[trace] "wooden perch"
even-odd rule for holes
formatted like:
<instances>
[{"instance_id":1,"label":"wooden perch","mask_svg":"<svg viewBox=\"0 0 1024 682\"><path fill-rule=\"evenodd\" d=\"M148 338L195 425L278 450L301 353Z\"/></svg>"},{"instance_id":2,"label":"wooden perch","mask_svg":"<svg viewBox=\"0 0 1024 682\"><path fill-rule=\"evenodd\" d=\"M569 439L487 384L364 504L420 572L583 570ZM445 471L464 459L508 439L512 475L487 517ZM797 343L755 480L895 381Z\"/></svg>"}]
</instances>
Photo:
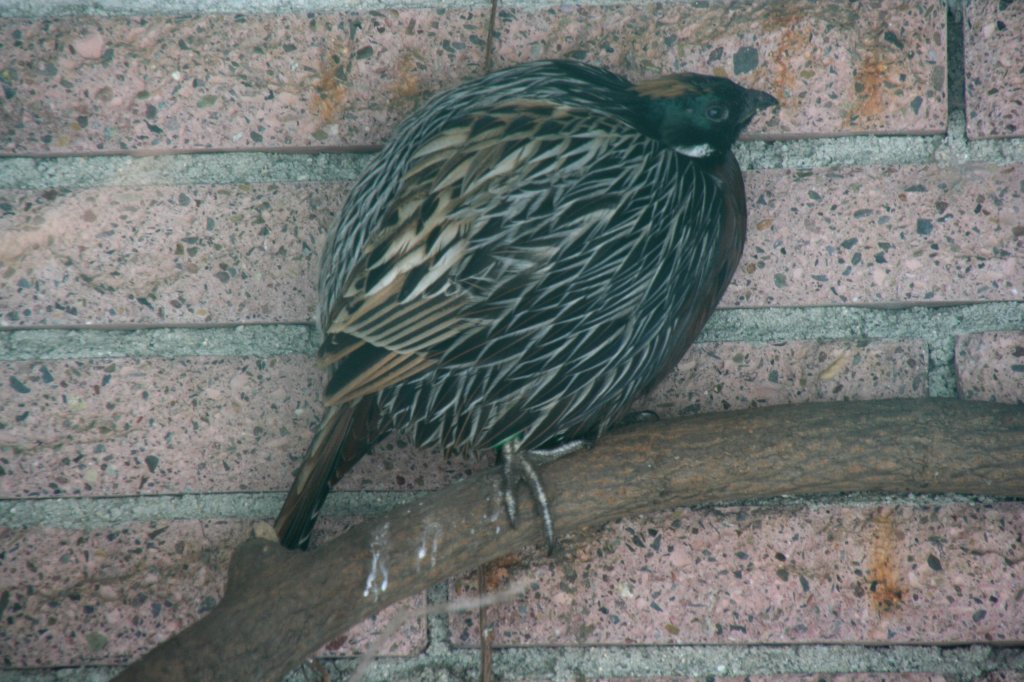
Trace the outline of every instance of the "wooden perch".
<instances>
[{"instance_id":1,"label":"wooden perch","mask_svg":"<svg viewBox=\"0 0 1024 682\"><path fill-rule=\"evenodd\" d=\"M631 514L709 502L727 502L775 496L864 491L884 493L957 493L1024 497L1024 407L937 399L809 404L747 410L644 424L607 435L594 449L558 460L540 470L559 534ZM231 562L225 598L210 613L127 668L118 680L278 680L331 639L390 604L496 558L543 541L541 525L522 490L521 520L515 531L509 528L498 502L498 473L492 469L369 520L311 552L289 552L267 540L251 539L239 546Z\"/></svg>"}]
</instances>

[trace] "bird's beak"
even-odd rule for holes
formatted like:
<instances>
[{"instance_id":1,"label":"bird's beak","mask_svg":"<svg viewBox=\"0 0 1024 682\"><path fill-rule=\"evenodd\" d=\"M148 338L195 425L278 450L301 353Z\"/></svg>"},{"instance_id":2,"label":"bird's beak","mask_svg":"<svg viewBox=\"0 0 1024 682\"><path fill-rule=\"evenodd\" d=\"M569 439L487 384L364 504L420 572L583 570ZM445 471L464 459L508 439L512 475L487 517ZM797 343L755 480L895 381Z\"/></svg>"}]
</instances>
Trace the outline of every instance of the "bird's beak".
<instances>
[{"instance_id":1,"label":"bird's beak","mask_svg":"<svg viewBox=\"0 0 1024 682\"><path fill-rule=\"evenodd\" d=\"M773 106L778 106L779 102L775 97L766 92L747 88L742 121L748 122L761 110Z\"/></svg>"}]
</instances>

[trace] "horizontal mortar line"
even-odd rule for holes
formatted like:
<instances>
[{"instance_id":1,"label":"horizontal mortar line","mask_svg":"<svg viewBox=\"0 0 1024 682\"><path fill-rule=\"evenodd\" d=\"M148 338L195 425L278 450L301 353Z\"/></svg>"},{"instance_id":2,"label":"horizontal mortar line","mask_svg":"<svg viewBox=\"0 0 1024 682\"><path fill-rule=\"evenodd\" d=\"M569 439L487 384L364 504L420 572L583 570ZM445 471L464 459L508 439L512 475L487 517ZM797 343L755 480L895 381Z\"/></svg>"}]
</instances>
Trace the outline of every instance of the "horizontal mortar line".
<instances>
[{"instance_id":1,"label":"horizontal mortar line","mask_svg":"<svg viewBox=\"0 0 1024 682\"><path fill-rule=\"evenodd\" d=\"M821 643L781 644L648 645L496 647L492 652L495 676L515 678L537 676L544 679L565 679L623 677L641 679L680 675L685 677L894 672L925 672L975 677L990 670L1021 670L1020 645L992 646L981 644L896 644L881 646ZM387 680L433 667L473 671L479 664L479 650L453 647L437 658L426 655L407 658L376 658L367 672L367 680ZM335 673L349 673L358 663L352 659L320 661ZM562 671L562 676L550 677L554 670ZM287 680L301 679L294 672Z\"/></svg>"},{"instance_id":2,"label":"horizontal mortar line","mask_svg":"<svg viewBox=\"0 0 1024 682\"><path fill-rule=\"evenodd\" d=\"M123 666L101 666L90 665L78 667L43 667L23 669L12 669L0 670L0 682L108 682L125 669ZM297 682L299 678L289 678Z\"/></svg>"},{"instance_id":3,"label":"horizontal mortar line","mask_svg":"<svg viewBox=\"0 0 1024 682\"><path fill-rule=\"evenodd\" d=\"M934 672L976 678L990 671L1021 671L1024 649L1018 646L893 644L882 646L843 644L723 644L719 645L657 645L494 648L495 673L518 677L535 674L540 679L575 680L580 674L597 677L620 676L635 679L663 678L674 673L690 677L760 675L877 672ZM408 657L382 656L375 658L366 671L366 682L408 679L425 672L478 670L480 661L478 649L454 648L439 655L422 654ZM59 674L41 670L0 670L0 682L97 682L110 679L122 670L121 666L91 666L74 669L62 669ZM343 658L319 660L336 680L352 672L360 659ZM297 669L285 677L286 682L303 682L308 679L308 670ZM562 671L563 677L551 677L555 670Z\"/></svg>"},{"instance_id":4,"label":"horizontal mortar line","mask_svg":"<svg viewBox=\"0 0 1024 682\"><path fill-rule=\"evenodd\" d=\"M713 314L697 342L710 343L727 341L768 343L805 340L878 339L921 339L931 343L970 333L1024 330L1024 302L1014 301L943 303L915 302L883 306L860 305L852 306L779 307L723 309Z\"/></svg>"},{"instance_id":5,"label":"horizontal mortar line","mask_svg":"<svg viewBox=\"0 0 1024 682\"><path fill-rule=\"evenodd\" d=\"M87 3L77 0L5 0L0 6L0 17L37 18L90 15L95 16L165 16L224 14L256 15L263 14L287 14L313 12L330 13L414 8L437 9L437 5L425 0L175 0L172 4L162 0L91 0ZM550 1L532 0L502 0L502 7L526 8L560 6ZM472 8L489 9L491 0L445 0L444 8ZM607 0L574 0L574 4L585 5L607 4Z\"/></svg>"},{"instance_id":6,"label":"horizontal mortar line","mask_svg":"<svg viewBox=\"0 0 1024 682\"><path fill-rule=\"evenodd\" d=\"M189 154L214 156L235 154L276 155L346 154L361 155L372 155L380 151L384 145L377 143L357 143L359 144L287 145L273 145L261 146L256 151L236 147L226 148L211 147L185 148L139 148L97 149L87 152L63 150L59 151L27 151L21 154L0 149L0 159L58 160L63 159L90 158L127 158L140 159L177 156Z\"/></svg>"},{"instance_id":7,"label":"horizontal mortar line","mask_svg":"<svg viewBox=\"0 0 1024 682\"><path fill-rule=\"evenodd\" d=\"M236 493L194 493L125 497L0 499L0 527L23 528L42 526L86 530L96 530L131 524L194 520L241 519L256 521L275 518L285 498L285 493L269 492L240 492ZM376 516L414 499L419 493L395 491L338 491L329 495L322 512L322 517Z\"/></svg>"},{"instance_id":8,"label":"horizontal mortar line","mask_svg":"<svg viewBox=\"0 0 1024 682\"><path fill-rule=\"evenodd\" d=\"M0 6L0 17L37 18L90 15L101 16L147 15L156 16L175 16L195 14L237 14L244 15L386 10L411 8L438 9L438 5L427 0L175 0L172 4L162 0L91 0L87 3L80 0L5 0ZM502 0L500 7L504 9L537 9L565 6L560 0ZM490 9L491 0L445 0L443 8L473 8ZM615 4L607 0L573 0L573 5L600 6ZM680 0L669 0L669 4L676 4Z\"/></svg>"},{"instance_id":9,"label":"horizontal mortar line","mask_svg":"<svg viewBox=\"0 0 1024 682\"><path fill-rule=\"evenodd\" d=\"M0 329L0 361L109 358L165 358L202 356L267 357L286 355L312 355L317 347L318 334L310 324L247 324L215 327L177 326L102 329L93 327L64 328Z\"/></svg>"},{"instance_id":10,"label":"horizontal mortar line","mask_svg":"<svg viewBox=\"0 0 1024 682\"><path fill-rule=\"evenodd\" d=\"M544 679L575 680L580 673L601 677L613 675L637 679L662 678L673 673L685 673L687 677L720 676L724 668L728 675L774 675L790 673L923 672L945 673L974 679L990 671L1020 671L1024 657L1024 648L981 644L949 645L893 644L882 646L842 644L723 644L719 645L657 645L495 648L492 652L496 663L495 672L515 677L532 674ZM366 671L366 682L408 679L425 672L478 670L480 659L478 649L454 648L439 655L381 656L374 659ZM122 666L90 666L76 669L61 669L59 673L42 670L0 670L0 682L97 682L110 679L123 670ZM352 672L358 663L356 658L320 659L320 663L337 679ZM286 682L306 682L308 670L297 669L285 677ZM563 671L564 677L551 677L555 670ZM822 668L808 668L817 662Z\"/></svg>"},{"instance_id":11,"label":"horizontal mortar line","mask_svg":"<svg viewBox=\"0 0 1024 682\"><path fill-rule=\"evenodd\" d=\"M114 187L139 187L169 185L215 185L255 183L346 182L355 180L372 158L373 154L350 152L328 152L309 148L303 153L265 152L224 152L170 153L154 155L82 155L51 158L0 157L0 189L27 189Z\"/></svg>"},{"instance_id":12,"label":"horizontal mortar line","mask_svg":"<svg viewBox=\"0 0 1024 682\"><path fill-rule=\"evenodd\" d=\"M248 152L237 151L184 153L170 152L154 155L87 155L35 158L22 156L0 158L0 189L28 189L111 187L132 187L187 184L202 185L285 182L349 182L355 180L373 157L369 153L312 149L304 150ZM920 165L985 163L1004 164L1024 162L1024 137L1004 140L967 141L955 133L950 136L860 136L766 141L754 140L738 143L736 153L742 166L749 169L787 169L856 166Z\"/></svg>"},{"instance_id":13,"label":"horizontal mortar line","mask_svg":"<svg viewBox=\"0 0 1024 682\"><path fill-rule=\"evenodd\" d=\"M808 340L873 339L922 339L931 344L969 333L1024 330L1024 301L935 304L931 303L901 304L897 307L833 306L722 309L714 313L697 343L739 342L768 343ZM134 328L0 328L0 361L25 361L71 359L174 357L267 357L299 354L312 356L319 342L319 334L310 324L247 324L211 327L182 326Z\"/></svg>"}]
</instances>

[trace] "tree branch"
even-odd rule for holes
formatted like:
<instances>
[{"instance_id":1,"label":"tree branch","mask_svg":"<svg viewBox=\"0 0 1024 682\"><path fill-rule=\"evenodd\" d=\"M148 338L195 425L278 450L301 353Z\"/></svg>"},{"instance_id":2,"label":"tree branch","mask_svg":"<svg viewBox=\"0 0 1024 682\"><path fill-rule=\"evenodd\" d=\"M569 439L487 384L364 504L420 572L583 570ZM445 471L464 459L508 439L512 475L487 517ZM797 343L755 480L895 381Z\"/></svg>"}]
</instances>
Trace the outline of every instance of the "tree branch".
<instances>
[{"instance_id":1,"label":"tree branch","mask_svg":"<svg viewBox=\"0 0 1024 682\"><path fill-rule=\"evenodd\" d=\"M540 470L559 534L631 514L696 504L778 496L863 491L887 493L957 493L1024 497L1024 407L937 399L808 404L757 409L651 423L607 435L595 449L559 460ZM488 471L364 522L312 552L289 552L268 540L250 539L237 548L231 564L225 597L213 611L124 670L118 680L278 680L324 643L390 604L451 576L543 540L541 525L530 503L523 504L518 528L509 529L499 501L497 471Z\"/></svg>"}]
</instances>

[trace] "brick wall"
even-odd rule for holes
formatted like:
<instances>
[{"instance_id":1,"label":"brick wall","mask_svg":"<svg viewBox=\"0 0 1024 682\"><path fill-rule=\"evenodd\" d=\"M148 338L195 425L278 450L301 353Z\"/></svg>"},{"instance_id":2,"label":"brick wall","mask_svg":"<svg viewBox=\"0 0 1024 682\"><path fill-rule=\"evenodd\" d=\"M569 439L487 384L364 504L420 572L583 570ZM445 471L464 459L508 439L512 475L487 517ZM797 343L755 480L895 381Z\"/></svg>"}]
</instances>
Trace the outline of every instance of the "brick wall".
<instances>
[{"instance_id":1,"label":"brick wall","mask_svg":"<svg viewBox=\"0 0 1024 682\"><path fill-rule=\"evenodd\" d=\"M227 558L254 521L273 519L319 413L320 376L310 360L317 256L324 234L366 158L359 148L380 142L427 94L481 73L488 7L478 3L402 9L302 0L262 5L233 0L181 3L182 16L144 0L98 0L84 15L81 4L10 2L0 7L0 517L0 681L62 678L100 680L210 609L221 594ZM1024 2L978 0L951 10L941 1L559 4L512 0L500 4L495 47L498 66L551 55L587 59L635 77L687 69L724 74L776 94L783 108L758 122L738 152L747 173L751 231L744 258L720 311L672 377L643 403L665 416L802 401L938 396L1018 403L1024 395ZM1024 503L1005 500L855 496L682 510L626 519L569 541L555 559L528 552L487 575L492 584L528 577L527 594L489 610L500 679L740 678L781 679L1024 679ZM371 514L488 465L417 452L392 438L361 463L331 497L321 539L344 528L346 518ZM474 680L478 663L478 612L410 619L384 647L370 679L435 675ZM326 668L341 676L390 618L416 607L475 592L479 580L472 573L394 607L328 646Z\"/></svg>"}]
</instances>

